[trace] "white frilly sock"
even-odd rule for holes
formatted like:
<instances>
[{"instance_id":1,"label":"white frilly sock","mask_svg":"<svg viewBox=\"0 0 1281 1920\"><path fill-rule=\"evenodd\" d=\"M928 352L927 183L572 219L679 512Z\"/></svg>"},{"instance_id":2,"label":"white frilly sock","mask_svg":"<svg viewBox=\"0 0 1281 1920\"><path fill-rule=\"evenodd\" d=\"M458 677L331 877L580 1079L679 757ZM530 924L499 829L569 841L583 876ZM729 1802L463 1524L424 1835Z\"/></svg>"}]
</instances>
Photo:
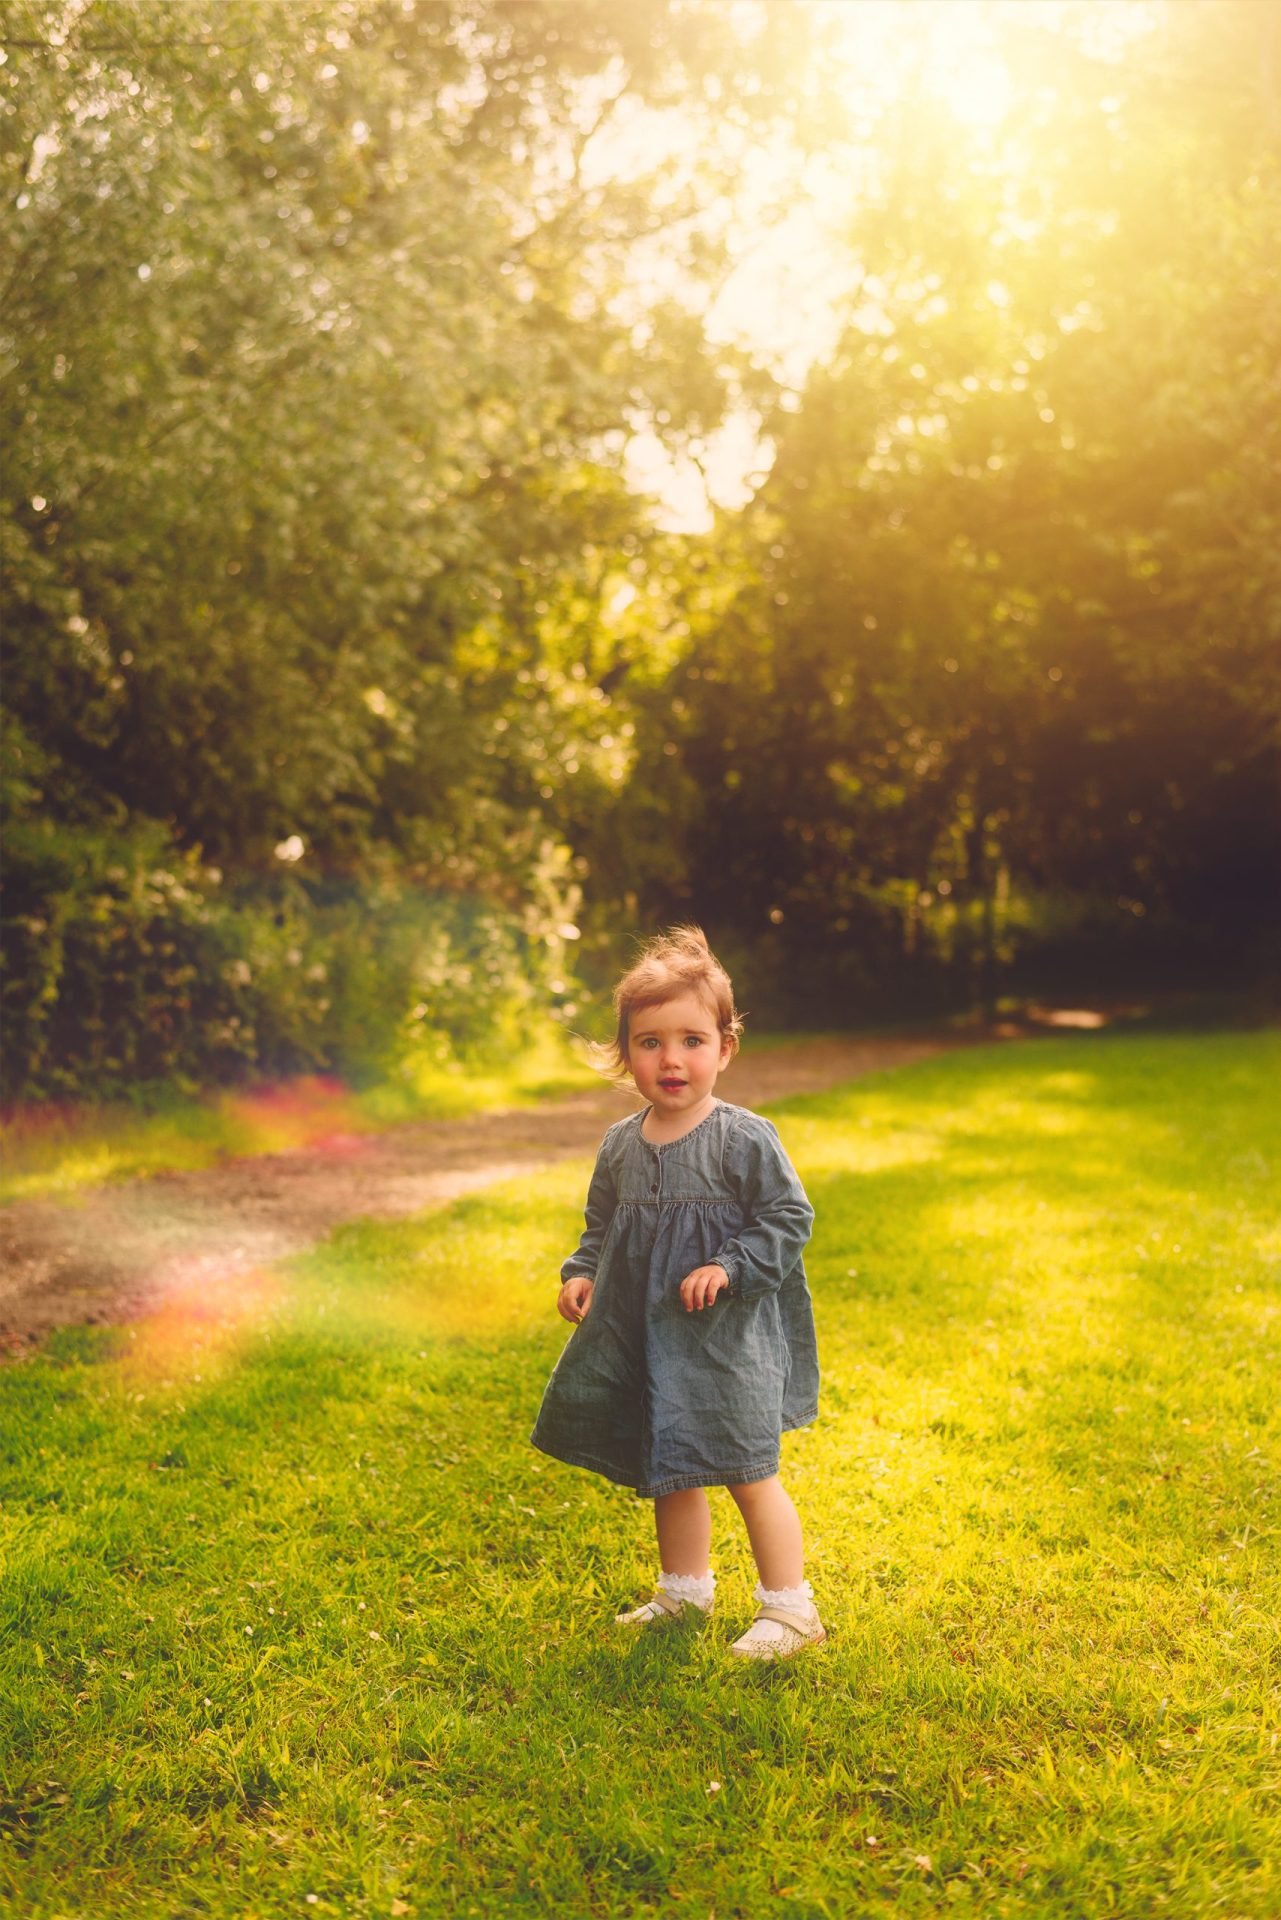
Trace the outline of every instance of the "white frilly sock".
<instances>
[{"instance_id":1,"label":"white frilly sock","mask_svg":"<svg viewBox=\"0 0 1281 1920\"><path fill-rule=\"evenodd\" d=\"M692 1604L707 1613L712 1607L715 1588L715 1574L709 1571L700 1575L677 1574L661 1572L657 1584L660 1589L674 1599Z\"/></svg>"},{"instance_id":2,"label":"white frilly sock","mask_svg":"<svg viewBox=\"0 0 1281 1920\"><path fill-rule=\"evenodd\" d=\"M808 1580L803 1580L799 1586L774 1590L766 1589L758 1582L753 1596L759 1604L805 1612L813 1597L812 1587Z\"/></svg>"}]
</instances>

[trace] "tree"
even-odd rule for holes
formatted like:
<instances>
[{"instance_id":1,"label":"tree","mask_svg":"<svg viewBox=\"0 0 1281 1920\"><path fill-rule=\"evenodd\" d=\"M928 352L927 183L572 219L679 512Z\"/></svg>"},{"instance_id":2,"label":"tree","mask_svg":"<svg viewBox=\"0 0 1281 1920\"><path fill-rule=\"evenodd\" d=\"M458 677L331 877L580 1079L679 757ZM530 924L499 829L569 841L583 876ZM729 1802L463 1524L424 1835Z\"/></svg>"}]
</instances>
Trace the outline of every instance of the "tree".
<instances>
[{"instance_id":1,"label":"tree","mask_svg":"<svg viewBox=\"0 0 1281 1920\"><path fill-rule=\"evenodd\" d=\"M1119 918L1171 913L1240 944L1269 923L1281 878L1278 778L1277 366L1275 114L1267 84L1277 33L1267 9L1177 8L1125 58L1090 51L1087 15L1054 34L1015 9L1005 50L1022 78L1000 135L971 138L911 90L884 106L847 234L862 280L837 354L811 374L799 411L778 409L769 423L778 457L751 513L754 553L729 617L672 674L650 744L678 713L682 772L692 792L680 889L655 892L652 911L668 911L692 891L747 940L781 943L802 1002L843 998L863 969L902 981L937 954L951 957L962 991L994 994L999 897L1012 888L1100 897Z\"/></svg>"},{"instance_id":2,"label":"tree","mask_svg":"<svg viewBox=\"0 0 1281 1920\"><path fill-rule=\"evenodd\" d=\"M4 528L10 705L90 804L168 820L180 839L237 870L270 865L273 846L298 834L323 862L353 869L377 854L510 885L545 832L541 801L605 728L571 673L583 641L559 629L555 613L600 574L594 554L637 552L647 521L620 478L629 420L682 393L675 435L715 420L725 388L683 313L657 314L642 343L613 309L628 251L663 225L687 273L715 271L715 251L689 225L699 192L683 156L634 177L584 170L613 113L692 98L690 139L718 121L758 119L787 108L787 62L731 34L708 13L657 0L621 8L604 0L341 0L179 0L160 17L144 0L102 0L90 9L27 2L9 12L1 165L10 196L0 313L6 463Z\"/></svg>"}]
</instances>

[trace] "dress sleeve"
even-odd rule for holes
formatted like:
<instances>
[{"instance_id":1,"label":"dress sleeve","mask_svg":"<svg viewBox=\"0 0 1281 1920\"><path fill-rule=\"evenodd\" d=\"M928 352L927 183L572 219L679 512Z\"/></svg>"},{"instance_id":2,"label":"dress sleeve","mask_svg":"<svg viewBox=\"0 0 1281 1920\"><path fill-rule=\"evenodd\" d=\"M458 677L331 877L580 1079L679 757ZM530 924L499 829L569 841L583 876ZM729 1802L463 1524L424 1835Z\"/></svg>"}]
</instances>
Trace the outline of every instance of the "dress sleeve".
<instances>
[{"instance_id":1,"label":"dress sleeve","mask_svg":"<svg viewBox=\"0 0 1281 1920\"><path fill-rule=\"evenodd\" d=\"M612 1169L608 1134L600 1149L590 1182L585 1208L585 1227L577 1248L561 1266L561 1284L571 1278L584 1275L594 1280L603 1242L617 1204L617 1193Z\"/></svg>"},{"instance_id":2,"label":"dress sleeve","mask_svg":"<svg viewBox=\"0 0 1281 1920\"><path fill-rule=\"evenodd\" d=\"M757 1119L756 1124L736 1128L726 1144L723 1168L726 1181L744 1216L744 1225L711 1259L728 1273L731 1294L746 1298L776 1291L800 1260L814 1221L813 1209L771 1123Z\"/></svg>"}]
</instances>

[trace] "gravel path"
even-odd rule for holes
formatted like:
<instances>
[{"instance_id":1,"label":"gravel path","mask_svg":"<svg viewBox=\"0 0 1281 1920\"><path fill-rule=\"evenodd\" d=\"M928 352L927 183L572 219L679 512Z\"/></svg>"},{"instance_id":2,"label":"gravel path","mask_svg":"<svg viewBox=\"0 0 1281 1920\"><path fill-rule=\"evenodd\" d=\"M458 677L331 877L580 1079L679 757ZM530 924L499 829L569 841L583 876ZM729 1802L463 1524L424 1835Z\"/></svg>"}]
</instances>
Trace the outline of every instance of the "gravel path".
<instances>
[{"instance_id":1,"label":"gravel path","mask_svg":"<svg viewBox=\"0 0 1281 1920\"><path fill-rule=\"evenodd\" d=\"M0 1208L0 1349L16 1355L57 1326L134 1320L157 1310L174 1295L215 1297L271 1263L315 1244L340 1224L358 1218L395 1219L440 1205L494 1182L594 1151L605 1128L636 1100L603 1086L532 1110L501 1110L462 1120L406 1125L375 1136L337 1135L304 1150L238 1160L194 1173L171 1173L89 1190L71 1200L41 1198ZM1004 1034L951 1034L798 1042L739 1058L721 1082L727 1099L753 1107L793 1094L817 1091L887 1068L904 1066L977 1039Z\"/></svg>"}]
</instances>

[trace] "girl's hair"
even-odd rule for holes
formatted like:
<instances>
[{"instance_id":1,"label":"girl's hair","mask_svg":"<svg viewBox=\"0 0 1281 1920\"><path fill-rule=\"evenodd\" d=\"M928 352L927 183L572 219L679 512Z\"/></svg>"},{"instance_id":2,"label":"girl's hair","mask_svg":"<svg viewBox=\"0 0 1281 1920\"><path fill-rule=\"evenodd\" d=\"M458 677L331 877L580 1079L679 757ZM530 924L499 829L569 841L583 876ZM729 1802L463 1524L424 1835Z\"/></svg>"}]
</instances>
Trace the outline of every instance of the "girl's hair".
<instances>
[{"instance_id":1,"label":"girl's hair","mask_svg":"<svg viewBox=\"0 0 1281 1920\"><path fill-rule=\"evenodd\" d=\"M596 1050L599 1065L612 1076L621 1080L628 1072L629 1028L631 1015L671 999L683 991L694 991L713 1013L723 1039L729 1039L731 1056L738 1051L743 1023L735 1007L732 983L726 971L711 953L705 936L699 926L678 926L646 942L639 957L614 988L613 1000L618 1023L612 1041Z\"/></svg>"}]
</instances>

